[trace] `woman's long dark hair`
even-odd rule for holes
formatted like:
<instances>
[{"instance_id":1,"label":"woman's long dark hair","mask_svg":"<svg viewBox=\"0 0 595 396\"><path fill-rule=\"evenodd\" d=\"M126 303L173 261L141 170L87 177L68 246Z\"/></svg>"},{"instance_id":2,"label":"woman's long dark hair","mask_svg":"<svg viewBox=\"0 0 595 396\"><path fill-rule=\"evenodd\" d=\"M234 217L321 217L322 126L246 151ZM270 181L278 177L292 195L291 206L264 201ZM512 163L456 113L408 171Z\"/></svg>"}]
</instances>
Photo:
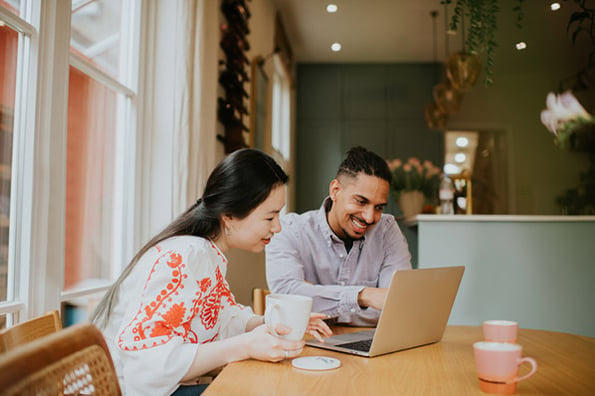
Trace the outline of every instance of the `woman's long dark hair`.
<instances>
[{"instance_id":1,"label":"woman's long dark hair","mask_svg":"<svg viewBox=\"0 0 595 396\"><path fill-rule=\"evenodd\" d=\"M105 327L110 316L120 287L122 283L130 273L138 261L147 251L160 242L171 237L185 235L191 235L205 238L216 239L221 233L221 219L225 214L241 219L245 218L258 206L266 200L273 188L287 183L288 177L279 165L269 156L261 151L253 149L242 149L234 152L219 163L208 178L202 198L198 199L192 206L144 245L136 254L104 296L91 316L90 320L100 327Z\"/></svg>"}]
</instances>

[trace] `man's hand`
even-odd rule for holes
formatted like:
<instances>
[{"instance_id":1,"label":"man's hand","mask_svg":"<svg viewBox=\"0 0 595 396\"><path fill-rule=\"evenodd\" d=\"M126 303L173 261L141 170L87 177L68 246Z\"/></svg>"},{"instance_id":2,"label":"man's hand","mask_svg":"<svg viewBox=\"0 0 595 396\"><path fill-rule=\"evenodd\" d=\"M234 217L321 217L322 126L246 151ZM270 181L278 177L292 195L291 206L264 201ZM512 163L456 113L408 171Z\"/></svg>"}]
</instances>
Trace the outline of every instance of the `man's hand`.
<instances>
[{"instance_id":1,"label":"man's hand","mask_svg":"<svg viewBox=\"0 0 595 396\"><path fill-rule=\"evenodd\" d=\"M358 304L362 307L369 307L374 308L378 310L382 310L385 302L387 292L388 288L363 288L358 295Z\"/></svg>"}]
</instances>

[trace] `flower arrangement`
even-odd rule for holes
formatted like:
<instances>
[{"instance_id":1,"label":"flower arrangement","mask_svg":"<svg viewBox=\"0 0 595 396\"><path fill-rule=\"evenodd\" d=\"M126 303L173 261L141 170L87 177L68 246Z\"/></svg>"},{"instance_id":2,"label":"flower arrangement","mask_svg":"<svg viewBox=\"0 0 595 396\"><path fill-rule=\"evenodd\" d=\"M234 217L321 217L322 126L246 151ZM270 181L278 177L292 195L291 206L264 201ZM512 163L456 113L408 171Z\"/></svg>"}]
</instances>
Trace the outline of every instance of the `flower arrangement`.
<instances>
[{"instance_id":1,"label":"flower arrangement","mask_svg":"<svg viewBox=\"0 0 595 396\"><path fill-rule=\"evenodd\" d=\"M543 124L554 136L555 142L560 148L579 151L595 152L595 118L586 111L570 90L558 95L550 92L547 96L546 101L547 108L541 112L541 120Z\"/></svg>"},{"instance_id":2,"label":"flower arrangement","mask_svg":"<svg viewBox=\"0 0 595 396\"><path fill-rule=\"evenodd\" d=\"M399 159L387 160L388 165L393 177L390 189L393 194L394 198L398 201L401 192L408 191L421 191L427 199L434 199L437 195L441 174L441 169L436 166L430 161L427 160L422 163L418 158L412 157L405 162Z\"/></svg>"}]
</instances>

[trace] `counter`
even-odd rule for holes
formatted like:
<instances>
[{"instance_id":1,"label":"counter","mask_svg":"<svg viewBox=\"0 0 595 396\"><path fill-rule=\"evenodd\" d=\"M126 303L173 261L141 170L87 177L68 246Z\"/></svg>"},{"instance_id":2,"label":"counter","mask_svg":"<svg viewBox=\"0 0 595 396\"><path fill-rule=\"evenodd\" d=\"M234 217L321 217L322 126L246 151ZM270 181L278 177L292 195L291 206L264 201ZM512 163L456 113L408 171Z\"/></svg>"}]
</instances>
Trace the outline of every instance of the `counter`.
<instances>
[{"instance_id":1,"label":"counter","mask_svg":"<svg viewBox=\"0 0 595 396\"><path fill-rule=\"evenodd\" d=\"M520 327L559 331L595 337L595 216L530 216L496 215L419 215L412 219L407 219L404 224L416 231L417 239L418 268L424 268L455 265L464 265L466 269L449 321L450 325L477 325L487 319L509 319L519 321Z\"/></svg>"}]
</instances>

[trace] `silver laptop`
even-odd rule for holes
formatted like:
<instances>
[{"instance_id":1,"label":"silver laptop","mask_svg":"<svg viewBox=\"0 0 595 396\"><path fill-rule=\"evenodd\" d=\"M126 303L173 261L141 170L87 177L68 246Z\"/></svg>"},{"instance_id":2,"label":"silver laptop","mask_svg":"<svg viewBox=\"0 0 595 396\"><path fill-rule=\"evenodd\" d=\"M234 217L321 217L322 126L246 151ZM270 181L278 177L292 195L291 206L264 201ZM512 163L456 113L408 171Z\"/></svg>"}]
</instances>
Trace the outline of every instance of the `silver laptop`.
<instances>
[{"instance_id":1,"label":"silver laptop","mask_svg":"<svg viewBox=\"0 0 595 396\"><path fill-rule=\"evenodd\" d=\"M376 329L338 335L326 338L324 343L314 340L307 340L306 345L369 357L371 357L441 341L464 271L463 265L454 267L445 267L396 271L393 275L384 306L379 319Z\"/></svg>"}]
</instances>

